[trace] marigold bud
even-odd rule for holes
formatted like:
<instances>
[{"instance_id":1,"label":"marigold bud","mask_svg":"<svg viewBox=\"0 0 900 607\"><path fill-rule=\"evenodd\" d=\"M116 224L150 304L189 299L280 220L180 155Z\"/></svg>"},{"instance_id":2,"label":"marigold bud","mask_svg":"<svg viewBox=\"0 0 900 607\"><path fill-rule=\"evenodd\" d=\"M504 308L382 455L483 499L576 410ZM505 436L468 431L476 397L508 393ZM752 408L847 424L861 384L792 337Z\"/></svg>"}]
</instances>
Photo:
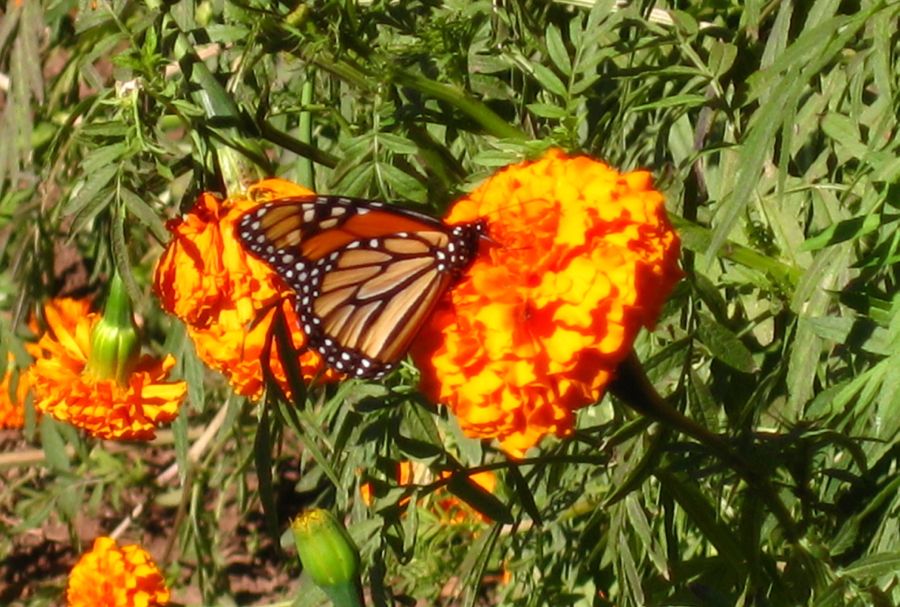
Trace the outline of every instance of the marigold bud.
<instances>
[{"instance_id":1,"label":"marigold bud","mask_svg":"<svg viewBox=\"0 0 900 607\"><path fill-rule=\"evenodd\" d=\"M300 559L307 574L329 597L337 607L359 607L363 606L359 580L360 560L357 548L344 527L329 511L322 509L312 509L301 514L292 522L292 530Z\"/></svg>"},{"instance_id":2,"label":"marigold bud","mask_svg":"<svg viewBox=\"0 0 900 607\"><path fill-rule=\"evenodd\" d=\"M91 348L87 370L99 379L114 379L121 385L126 384L139 359L140 345L136 326L133 319L131 303L120 277L115 273L110 284L110 290L103 315L91 331Z\"/></svg>"}]
</instances>

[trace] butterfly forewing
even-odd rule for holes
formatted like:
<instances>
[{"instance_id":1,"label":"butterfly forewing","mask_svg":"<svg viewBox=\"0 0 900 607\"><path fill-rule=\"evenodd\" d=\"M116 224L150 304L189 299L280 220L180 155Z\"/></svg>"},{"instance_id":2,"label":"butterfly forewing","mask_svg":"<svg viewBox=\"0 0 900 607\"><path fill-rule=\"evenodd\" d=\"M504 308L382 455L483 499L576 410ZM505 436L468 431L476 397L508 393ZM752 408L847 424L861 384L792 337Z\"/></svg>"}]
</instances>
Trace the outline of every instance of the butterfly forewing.
<instances>
[{"instance_id":1,"label":"butterfly forewing","mask_svg":"<svg viewBox=\"0 0 900 607\"><path fill-rule=\"evenodd\" d=\"M376 378L391 370L400 360L442 296L474 258L483 229L481 222L450 227L431 217L402 209L393 209L376 202L338 197L317 196L284 199L266 203L242 216L238 224L238 237L250 252L267 262L296 293L296 308L310 347L318 350L333 369L359 377Z\"/></svg>"}]
</instances>

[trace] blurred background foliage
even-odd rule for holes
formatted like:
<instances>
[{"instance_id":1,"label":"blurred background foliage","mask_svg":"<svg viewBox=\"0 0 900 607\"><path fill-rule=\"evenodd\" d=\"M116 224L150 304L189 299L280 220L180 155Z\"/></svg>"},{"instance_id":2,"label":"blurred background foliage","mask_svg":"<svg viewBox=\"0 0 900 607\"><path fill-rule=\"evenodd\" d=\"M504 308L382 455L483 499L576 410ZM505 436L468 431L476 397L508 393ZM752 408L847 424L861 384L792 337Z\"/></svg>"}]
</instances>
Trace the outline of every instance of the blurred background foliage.
<instances>
[{"instance_id":1,"label":"blurred background foliage","mask_svg":"<svg viewBox=\"0 0 900 607\"><path fill-rule=\"evenodd\" d=\"M23 363L28 314L50 295L95 293L117 266L137 304L150 347L175 353L191 395L177 423L150 446L97 444L50 420L2 436L0 603L55 604L72 561L94 536L124 524L125 535L152 545L181 603L317 605L323 595L298 589L298 566L277 542L289 516L312 504L344 512L363 555L370 604L637 605L900 605L900 509L898 465L900 322L898 289L900 2L867 0L618 2L468 1L347 2L8 0L0 22L0 330L3 346ZM670 428L645 420L609 398L581 413L578 432L568 440L547 439L531 457L513 463L491 445L465 439L447 413L416 396L414 371L407 368L382 385L353 382L310 392L302 412L272 401L256 406L230 395L222 379L201 367L179 324L161 313L149 288L152 267L168 237L164 222L188 208L202 190L224 192L231 149L274 174L332 193L380 198L435 212L497 168L552 146L590 154L623 170L652 169L683 239L684 279L654 332L642 335L635 349L660 392L690 417L726 438L777 491L792 521L786 528L728 464ZM441 482L427 476L416 485L417 509L394 479L395 462L412 459L424 471L494 468L500 480L493 499L453 481L450 489L497 522L449 524L427 506ZM369 508L358 497L361 481L371 480L376 502Z\"/></svg>"}]
</instances>

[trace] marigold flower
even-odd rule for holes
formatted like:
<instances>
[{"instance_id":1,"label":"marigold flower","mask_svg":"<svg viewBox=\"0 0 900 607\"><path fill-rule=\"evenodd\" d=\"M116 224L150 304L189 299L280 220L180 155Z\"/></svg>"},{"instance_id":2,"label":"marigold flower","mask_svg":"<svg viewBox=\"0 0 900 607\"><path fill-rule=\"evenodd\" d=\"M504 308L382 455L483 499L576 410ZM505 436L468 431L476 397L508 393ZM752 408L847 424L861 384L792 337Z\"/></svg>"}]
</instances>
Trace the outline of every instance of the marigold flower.
<instances>
[{"instance_id":1,"label":"marigold flower","mask_svg":"<svg viewBox=\"0 0 900 607\"><path fill-rule=\"evenodd\" d=\"M483 245L479 256L420 334L412 354L422 372L422 389L429 397L450 407L468 436L499 439L504 450L518 456L548 434L563 436L571 431L575 410L599 400L618 364L628 355L639 328L652 326L668 294L682 275L678 267L679 240L666 217L663 195L653 189L650 174L640 171L622 174L588 157L570 157L553 150L539 160L506 167L454 205L446 221L456 223L485 218L493 245Z\"/></svg>"},{"instance_id":2,"label":"marigold flower","mask_svg":"<svg viewBox=\"0 0 900 607\"><path fill-rule=\"evenodd\" d=\"M136 544L118 547L115 540L109 537L98 537L91 550L82 555L71 571L67 591L67 602L69 607L155 607L169 604L170 593L158 568L148 553Z\"/></svg>"},{"instance_id":3,"label":"marigold flower","mask_svg":"<svg viewBox=\"0 0 900 607\"><path fill-rule=\"evenodd\" d=\"M469 522L475 515L484 522L490 522L490 519L475 511L466 503L451 493L442 491L437 496L436 506L444 521L459 524ZM469 475L468 479L489 493L493 493L496 486L496 476L492 470L484 470ZM447 478L451 476L451 472L443 472L439 478Z\"/></svg>"},{"instance_id":4,"label":"marigold flower","mask_svg":"<svg viewBox=\"0 0 900 607\"><path fill-rule=\"evenodd\" d=\"M294 346L299 351L305 346L306 338L300 329L292 304L293 292L261 261L245 253L234 233L235 221L246 211L268 200L288 196L299 196L311 194L306 188L281 179L269 179L254 184L245 195L234 196L224 201L209 193L202 194L196 204L184 218L170 222L168 227L173 236L157 265L154 280L154 287L164 309L184 320L202 361L226 375L237 393L258 398L264 387L262 362L264 350L276 309L280 307L285 315ZM300 357L299 364L305 379L322 373L325 380L337 377L334 373L326 370L320 356L315 351L306 351ZM285 391L289 392L288 381L273 342L268 357L275 377Z\"/></svg>"},{"instance_id":5,"label":"marigold flower","mask_svg":"<svg viewBox=\"0 0 900 607\"><path fill-rule=\"evenodd\" d=\"M440 488L434 494L434 499L432 511L444 521L454 523L464 523L471 520L474 515L481 516L471 509L467 504L448 492L445 488ZM394 478L398 486L402 487L415 484L427 484L433 479L433 475L424 465L407 461L397 462ZM469 475L469 479L487 492L492 493L496 486L496 477L493 471L486 470ZM374 502L374 489L371 482L361 484L359 491L363 502L368 506L372 506ZM450 477L452 473L444 471L438 476L442 479ZM408 498L402 498L399 503L402 507L408 502Z\"/></svg>"},{"instance_id":6,"label":"marigold flower","mask_svg":"<svg viewBox=\"0 0 900 607\"><path fill-rule=\"evenodd\" d=\"M0 381L0 429L18 429L24 427L24 406L29 388L26 372L17 372L13 367L14 359L13 355L9 353L6 371Z\"/></svg>"},{"instance_id":7,"label":"marigold flower","mask_svg":"<svg viewBox=\"0 0 900 607\"><path fill-rule=\"evenodd\" d=\"M48 329L36 344L27 347L36 360L27 374L32 388L36 410L85 430L93 436L104 439L147 440L154 438L156 426L174 421L180 403L186 393L186 385L184 381L167 382L166 377L176 361L170 354L161 360L148 356L141 357L122 384L114 378L104 379L86 370L91 353L91 332L102 316L89 312L90 303L84 300L58 299L45 305L44 314Z\"/></svg>"}]
</instances>

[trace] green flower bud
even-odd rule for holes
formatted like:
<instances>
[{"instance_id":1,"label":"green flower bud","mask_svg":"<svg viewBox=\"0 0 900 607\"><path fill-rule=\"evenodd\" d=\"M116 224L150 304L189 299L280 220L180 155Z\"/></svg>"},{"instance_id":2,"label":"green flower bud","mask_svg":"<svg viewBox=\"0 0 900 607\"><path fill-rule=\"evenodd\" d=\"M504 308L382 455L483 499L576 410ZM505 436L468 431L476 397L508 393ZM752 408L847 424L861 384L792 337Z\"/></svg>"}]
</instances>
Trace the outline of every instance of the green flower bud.
<instances>
[{"instance_id":1,"label":"green flower bud","mask_svg":"<svg viewBox=\"0 0 900 607\"><path fill-rule=\"evenodd\" d=\"M361 587L359 582L360 560L357 548L344 527L329 511L322 509L313 509L300 514L292 523L292 530L300 559L304 569L312 580L323 589L337 607L362 607Z\"/></svg>"},{"instance_id":2,"label":"green flower bud","mask_svg":"<svg viewBox=\"0 0 900 607\"><path fill-rule=\"evenodd\" d=\"M91 349L87 366L88 372L101 379L114 379L120 384L124 386L138 361L140 352L140 344L136 326L133 319L131 303L120 277L115 273L110 284L110 289L103 316L93 329L91 335Z\"/></svg>"}]
</instances>

